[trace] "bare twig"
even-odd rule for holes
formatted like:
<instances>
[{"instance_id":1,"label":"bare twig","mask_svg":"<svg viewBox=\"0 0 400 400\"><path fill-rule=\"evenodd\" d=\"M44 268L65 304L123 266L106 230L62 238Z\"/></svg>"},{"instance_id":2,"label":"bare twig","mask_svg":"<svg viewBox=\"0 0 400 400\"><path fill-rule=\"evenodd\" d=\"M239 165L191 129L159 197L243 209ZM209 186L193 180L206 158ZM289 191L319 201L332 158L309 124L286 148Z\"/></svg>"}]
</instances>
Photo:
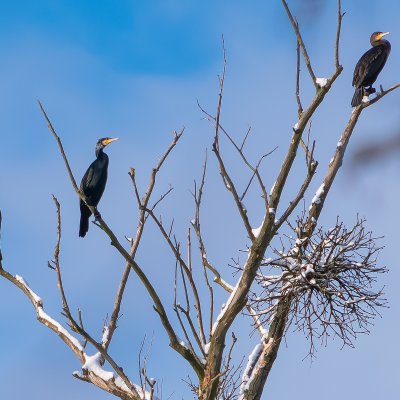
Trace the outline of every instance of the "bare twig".
<instances>
[{"instance_id":1,"label":"bare twig","mask_svg":"<svg viewBox=\"0 0 400 400\"><path fill-rule=\"evenodd\" d=\"M310 158L308 164L308 170L307 175L298 193L288 206L276 223L276 227L278 228L286 221L293 211L297 206L301 199L303 198L306 191L310 184L312 179L315 174L318 164L318 162L313 159L314 144L311 151L309 154Z\"/></svg>"},{"instance_id":2,"label":"bare twig","mask_svg":"<svg viewBox=\"0 0 400 400\"><path fill-rule=\"evenodd\" d=\"M246 230L250 238L254 241L254 236L252 232L251 226L247 216L247 212L241 201L232 179L227 171L226 167L220 152L219 143L219 136L221 111L223 95L223 91L226 69L226 54L224 42L224 38L222 36L224 62L222 75L219 78L219 90L218 101L215 119L215 133L213 145L213 151L217 158L219 164L221 177L222 177L225 187L231 192L238 210L241 217Z\"/></svg>"},{"instance_id":3,"label":"bare twig","mask_svg":"<svg viewBox=\"0 0 400 400\"><path fill-rule=\"evenodd\" d=\"M154 309L159 316L165 330L169 337L171 347L179 353L190 363L197 375L201 378L203 374L203 367L197 360L190 350L181 345L175 332L169 320L164 307L155 289L143 271L134 260L131 254L126 251L113 232L108 226L102 217L98 217L95 223L107 234L111 241L111 245L113 245L126 261L129 266L133 269L143 284L152 299L154 303ZM129 273L124 273L117 296L114 310L119 309L123 291L127 281L123 282ZM184 131L179 134L175 133L173 143L160 161L158 165L160 167ZM50 124L50 129L57 140L65 162L68 169L70 171L68 161L62 147L61 141ZM151 176L151 181L149 186L150 190L149 198L154 187L155 177L159 169L155 168ZM80 197L84 200L86 198L76 188L76 184L71 172L70 177L74 188ZM111 321L115 322L115 329L119 311L116 311L116 316L112 315ZM142 232L142 228L139 221L138 231ZM89 207L93 213L95 211L93 207ZM111 336L111 322L110 323L110 338ZM47 122L50 122L46 114ZM133 248L135 243L131 244ZM99 347L103 350L102 346Z\"/></svg>"},{"instance_id":4,"label":"bare twig","mask_svg":"<svg viewBox=\"0 0 400 400\"><path fill-rule=\"evenodd\" d=\"M158 227L164 238L168 244L174 255L176 259L179 263L188 279L195 301L195 306L199 328L200 336L201 341L204 346L205 342L205 338L203 325L202 308L200 298L196 284L194 280L192 272L189 268L187 264L182 258L179 250L179 246L173 243L167 232L164 227L161 220L155 216L154 212L150 209L146 209L146 211L154 221Z\"/></svg>"},{"instance_id":5,"label":"bare twig","mask_svg":"<svg viewBox=\"0 0 400 400\"><path fill-rule=\"evenodd\" d=\"M345 13L346 12L342 13L341 8L341 0L338 0L338 7L337 31L336 35L335 52L335 60L336 68L338 69L341 67L339 59L339 55L341 27L343 16L344 18Z\"/></svg>"},{"instance_id":6,"label":"bare twig","mask_svg":"<svg viewBox=\"0 0 400 400\"><path fill-rule=\"evenodd\" d=\"M174 298L174 307L173 307L186 340L190 348L194 354L196 354L191 340L181 316L181 313L185 315L185 317L189 323L193 335L199 348L202 352L204 357L203 345L202 345L195 329L189 313L190 308L189 303L189 299L185 277L182 267L177 260L175 270ZM178 303L177 298L177 287L178 285L177 280L178 272L178 265L181 273L181 279L183 283L186 301L186 310Z\"/></svg>"},{"instance_id":7,"label":"bare twig","mask_svg":"<svg viewBox=\"0 0 400 400\"><path fill-rule=\"evenodd\" d=\"M55 248L53 265L57 275L57 279L63 306L63 311L69 322L71 329L81 335L85 340L93 345L99 352L104 359L107 360L129 389L133 393L137 394L137 391L123 371L109 355L104 347L95 341L87 331L83 327L82 323L78 324L73 317L70 311L64 289L61 273L61 269L59 261L59 256L61 236L61 216L60 205L56 197L53 194L53 198L57 211L57 242Z\"/></svg>"},{"instance_id":8,"label":"bare twig","mask_svg":"<svg viewBox=\"0 0 400 400\"><path fill-rule=\"evenodd\" d=\"M291 23L294 31L296 35L297 41L300 46L303 55L304 61L306 65L311 78L316 89L318 88L318 86L316 82L316 77L312 68L310 59L304 43L302 37L299 27L297 22L293 16L285 0L282 0L283 5L285 9Z\"/></svg>"},{"instance_id":9,"label":"bare twig","mask_svg":"<svg viewBox=\"0 0 400 400\"><path fill-rule=\"evenodd\" d=\"M272 260L270 264L283 270L280 276L272 278L259 275L259 282L264 289L262 293L253 304L261 313L264 322L275 312L275 299L290 294L292 298L291 305L292 309L289 323L293 322L299 330L303 331L310 340L310 355L313 355L315 338L325 343L332 333L340 338L343 344L353 346L353 340L358 333L368 333L372 318L379 314L378 309L386 305L386 301L383 297L382 289L377 290L373 287L379 274L387 272L386 268L377 266L377 256L381 248L376 243L376 238L364 228L364 220L360 219L350 230L337 220L335 227L323 232L321 228L309 238L307 247L303 247L302 252L282 254L280 250L274 249L279 261L276 265ZM297 231L302 231L307 219L299 217Z\"/></svg>"},{"instance_id":10,"label":"bare twig","mask_svg":"<svg viewBox=\"0 0 400 400\"><path fill-rule=\"evenodd\" d=\"M243 148L249 134L250 130L249 128L240 147L232 137L220 123L219 130L225 135L229 141L234 147L239 154L245 165L252 171L252 175L249 180L248 184L243 193L239 198L242 209L243 205L242 203L247 192L255 176L256 177L262 193L265 203L265 207L268 208L268 195L264 184L259 172L259 168L263 160L274 152L278 147L261 156L256 166L253 166L248 160L244 153ZM213 116L209 113L198 103L200 109L207 117L210 122L216 123L217 117ZM224 180L225 187L231 192L231 185Z\"/></svg>"},{"instance_id":11,"label":"bare twig","mask_svg":"<svg viewBox=\"0 0 400 400\"><path fill-rule=\"evenodd\" d=\"M374 98L370 100L365 103L362 103L361 106L362 108L366 108L370 106L380 100L380 99L388 94L393 91L399 88L400 87L400 83L399 83L395 85L386 90L383 89L382 84L380 87L380 91Z\"/></svg>"},{"instance_id":12,"label":"bare twig","mask_svg":"<svg viewBox=\"0 0 400 400\"><path fill-rule=\"evenodd\" d=\"M135 238L132 243L129 255L134 260L143 232L146 218L145 209L148 206L156 181L157 174L163 165L165 161L184 133L184 128L179 133L175 132L174 133L172 142L156 166L154 167L150 176L149 183L145 194L141 201L135 178L135 171L132 167L129 174L133 183L135 193L139 208L139 221ZM106 348L109 346L116 328L121 306L123 296L131 269L131 264L127 263L118 288L114 303L114 307L111 316L109 329L110 329L109 337L106 344ZM158 204L156 203L153 208Z\"/></svg>"},{"instance_id":13,"label":"bare twig","mask_svg":"<svg viewBox=\"0 0 400 400\"><path fill-rule=\"evenodd\" d=\"M78 195L82 198L82 194L77 185L68 161L61 141L48 117L46 112L40 101L38 99L38 103L45 118L47 122L49 130L50 130L56 140L63 159L69 175L73 188Z\"/></svg>"},{"instance_id":14,"label":"bare twig","mask_svg":"<svg viewBox=\"0 0 400 400\"><path fill-rule=\"evenodd\" d=\"M301 70L300 65L300 45L297 39L296 55L296 59L297 63L296 68L296 99L298 106L298 118L300 118L303 111L303 108L301 103L300 92L300 74Z\"/></svg>"}]
</instances>

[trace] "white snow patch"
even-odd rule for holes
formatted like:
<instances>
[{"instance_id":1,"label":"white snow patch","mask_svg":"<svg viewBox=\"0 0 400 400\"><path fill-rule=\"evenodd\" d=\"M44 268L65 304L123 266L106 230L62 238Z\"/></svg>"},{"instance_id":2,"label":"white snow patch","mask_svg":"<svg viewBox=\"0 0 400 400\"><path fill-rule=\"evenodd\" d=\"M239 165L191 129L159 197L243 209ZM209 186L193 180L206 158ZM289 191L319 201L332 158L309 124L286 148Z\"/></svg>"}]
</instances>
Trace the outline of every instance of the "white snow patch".
<instances>
[{"instance_id":1,"label":"white snow patch","mask_svg":"<svg viewBox=\"0 0 400 400\"><path fill-rule=\"evenodd\" d=\"M311 205L315 204L319 204L321 201L320 197L322 196L324 192L324 188L325 184L323 183L322 183L315 194L311 202Z\"/></svg>"},{"instance_id":2,"label":"white snow patch","mask_svg":"<svg viewBox=\"0 0 400 400\"><path fill-rule=\"evenodd\" d=\"M100 362L102 359L101 353L97 353L92 356L89 356L85 354L85 362L82 367L82 371L92 372L103 380L108 381L114 377L114 373L113 372L104 370L101 365Z\"/></svg>"},{"instance_id":3,"label":"white snow patch","mask_svg":"<svg viewBox=\"0 0 400 400\"><path fill-rule=\"evenodd\" d=\"M263 220L260 226L257 228L252 229L252 231L253 235L257 238L258 237L260 233L265 220L265 215L263 219Z\"/></svg>"},{"instance_id":4,"label":"white snow patch","mask_svg":"<svg viewBox=\"0 0 400 400\"><path fill-rule=\"evenodd\" d=\"M81 369L85 372L91 372L101 379L106 382L113 379L116 386L117 386L125 392L131 393L131 391L123 380L120 376L115 376L114 372L104 370L100 363L102 357L100 353L97 353L92 356L85 355L85 362ZM144 400L150 400L151 396L149 392L143 392L142 388L139 385L133 384L132 385L136 390L141 398ZM72 375L81 376L81 375L78 371L74 371ZM152 400L158 400L154 395Z\"/></svg>"},{"instance_id":5,"label":"white snow patch","mask_svg":"<svg viewBox=\"0 0 400 400\"><path fill-rule=\"evenodd\" d=\"M235 294L238 287L238 285L236 285L230 295L230 296L225 304L225 306L221 311L214 323L213 323L211 335L214 335L215 330L217 327L220 321L224 315L230 304ZM241 276L238 281L239 284L241 278ZM245 269L245 268L246 267L242 268Z\"/></svg>"},{"instance_id":6,"label":"white snow patch","mask_svg":"<svg viewBox=\"0 0 400 400\"><path fill-rule=\"evenodd\" d=\"M369 101L369 97L365 95L364 97L363 95L362 102L364 103L368 103Z\"/></svg>"},{"instance_id":7,"label":"white snow patch","mask_svg":"<svg viewBox=\"0 0 400 400\"><path fill-rule=\"evenodd\" d=\"M322 87L326 86L328 82L328 78L316 78L316 84L321 87Z\"/></svg>"},{"instance_id":8,"label":"white snow patch","mask_svg":"<svg viewBox=\"0 0 400 400\"><path fill-rule=\"evenodd\" d=\"M276 211L275 208L269 208L268 210L270 214L275 214Z\"/></svg>"},{"instance_id":9,"label":"white snow patch","mask_svg":"<svg viewBox=\"0 0 400 400\"><path fill-rule=\"evenodd\" d=\"M158 400L160 399L153 394L153 397L150 396L152 395L148 392L143 392L142 388L139 385L133 384L134 389L135 388L139 395L141 399L146 400L150 400L150 399L154 400ZM114 380L115 384L120 388L126 392L130 393L131 392L121 377L117 376ZM153 377L152 379L151 377L150 381L154 381Z\"/></svg>"},{"instance_id":10,"label":"white snow patch","mask_svg":"<svg viewBox=\"0 0 400 400\"><path fill-rule=\"evenodd\" d=\"M127 392L131 392L130 391L126 384L119 375L114 380L115 383L118 387ZM140 395L143 397L142 390L138 385L133 385ZM145 393L146 397L144 398L150 398L148 393Z\"/></svg>"},{"instance_id":11,"label":"white snow patch","mask_svg":"<svg viewBox=\"0 0 400 400\"><path fill-rule=\"evenodd\" d=\"M38 317L42 319L46 325L52 325L56 327L58 332L68 338L69 340L78 350L83 352L83 347L79 340L70 334L60 323L49 316L43 309L43 303L41 298L33 291L30 288L26 281L19 275L15 275L15 279L22 284L29 293L32 298L34 299L35 305L37 312Z\"/></svg>"},{"instance_id":12,"label":"white snow patch","mask_svg":"<svg viewBox=\"0 0 400 400\"><path fill-rule=\"evenodd\" d=\"M42 300L36 293L32 291L27 283L21 276L17 275L15 275L16 280L22 284L26 289L34 300L37 305L42 305Z\"/></svg>"},{"instance_id":13,"label":"white snow patch","mask_svg":"<svg viewBox=\"0 0 400 400\"><path fill-rule=\"evenodd\" d=\"M274 190L276 184L276 180L270 190L270 195L272 195L272 193Z\"/></svg>"},{"instance_id":14,"label":"white snow patch","mask_svg":"<svg viewBox=\"0 0 400 400\"><path fill-rule=\"evenodd\" d=\"M366 296L363 296L357 299L350 300L346 300L345 303L346 305L350 305L358 303L366 300Z\"/></svg>"},{"instance_id":15,"label":"white snow patch","mask_svg":"<svg viewBox=\"0 0 400 400\"><path fill-rule=\"evenodd\" d=\"M301 274L304 279L308 280L308 278L310 275L315 273L315 271L312 265L313 264L307 264L305 268L303 267L301 271Z\"/></svg>"},{"instance_id":16,"label":"white snow patch","mask_svg":"<svg viewBox=\"0 0 400 400\"><path fill-rule=\"evenodd\" d=\"M305 240L306 242L307 238L301 238L303 239L297 238L295 242L296 244L297 245L301 245Z\"/></svg>"},{"instance_id":17,"label":"white snow patch","mask_svg":"<svg viewBox=\"0 0 400 400\"><path fill-rule=\"evenodd\" d=\"M261 225L257 228L252 229L252 232L256 239L258 237L261 231L262 227L262 225Z\"/></svg>"},{"instance_id":18,"label":"white snow patch","mask_svg":"<svg viewBox=\"0 0 400 400\"><path fill-rule=\"evenodd\" d=\"M210 346L210 342L209 342L205 344L203 349L206 355L207 354L208 354Z\"/></svg>"},{"instance_id":19,"label":"white snow patch","mask_svg":"<svg viewBox=\"0 0 400 400\"><path fill-rule=\"evenodd\" d=\"M84 349L80 341L73 336L57 321L52 318L43 310L42 306L38 306L37 311L38 317L46 321L47 323L56 327L59 333L63 335L69 339L79 351L84 351Z\"/></svg>"},{"instance_id":20,"label":"white snow patch","mask_svg":"<svg viewBox=\"0 0 400 400\"><path fill-rule=\"evenodd\" d=\"M188 349L188 347L186 343L182 340L181 342L180 340L180 345L184 347L186 349Z\"/></svg>"},{"instance_id":21,"label":"white snow patch","mask_svg":"<svg viewBox=\"0 0 400 400\"><path fill-rule=\"evenodd\" d=\"M103 327L102 338L101 342L103 346L107 343L109 335L109 329L108 325L105 324Z\"/></svg>"},{"instance_id":22,"label":"white snow patch","mask_svg":"<svg viewBox=\"0 0 400 400\"><path fill-rule=\"evenodd\" d=\"M256 368L255 368L262 350L262 348L261 344L257 344L254 348L251 354L249 355L247 364L242 376L242 381L241 383L239 395L241 395L238 399L244 398L242 397L249 388L251 382L251 378Z\"/></svg>"},{"instance_id":23,"label":"white snow patch","mask_svg":"<svg viewBox=\"0 0 400 400\"><path fill-rule=\"evenodd\" d=\"M299 125L298 121L293 127L293 130L296 131L298 130Z\"/></svg>"}]
</instances>

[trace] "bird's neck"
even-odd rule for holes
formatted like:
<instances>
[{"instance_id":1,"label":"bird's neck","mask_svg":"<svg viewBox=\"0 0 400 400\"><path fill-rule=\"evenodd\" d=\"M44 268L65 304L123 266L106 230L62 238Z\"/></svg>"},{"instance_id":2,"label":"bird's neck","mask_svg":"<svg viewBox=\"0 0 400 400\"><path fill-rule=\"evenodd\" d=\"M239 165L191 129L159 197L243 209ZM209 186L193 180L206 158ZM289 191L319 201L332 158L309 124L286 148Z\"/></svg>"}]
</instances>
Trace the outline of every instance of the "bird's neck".
<instances>
[{"instance_id":1,"label":"bird's neck","mask_svg":"<svg viewBox=\"0 0 400 400\"><path fill-rule=\"evenodd\" d=\"M384 39L382 39L372 42L372 46L375 47L380 45L389 46L390 46L390 45L389 41Z\"/></svg>"},{"instance_id":2,"label":"bird's neck","mask_svg":"<svg viewBox=\"0 0 400 400\"><path fill-rule=\"evenodd\" d=\"M103 152L103 148L96 148L96 156L97 158L101 158L105 156L105 153Z\"/></svg>"}]
</instances>

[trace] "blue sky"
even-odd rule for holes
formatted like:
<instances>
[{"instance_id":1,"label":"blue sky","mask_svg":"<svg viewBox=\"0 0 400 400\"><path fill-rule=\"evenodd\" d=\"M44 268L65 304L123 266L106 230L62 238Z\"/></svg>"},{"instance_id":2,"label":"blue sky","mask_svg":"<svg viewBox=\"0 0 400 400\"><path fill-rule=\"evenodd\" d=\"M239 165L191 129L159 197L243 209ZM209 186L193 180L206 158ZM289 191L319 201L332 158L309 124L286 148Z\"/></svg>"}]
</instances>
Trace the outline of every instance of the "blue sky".
<instances>
[{"instance_id":1,"label":"blue sky","mask_svg":"<svg viewBox=\"0 0 400 400\"><path fill-rule=\"evenodd\" d=\"M251 124L254 133L249 143L249 153L256 156L280 146L266 162L263 176L271 187L296 120L296 105L294 96L295 40L280 3L229 1L151 1L39 1L0 2L0 126L3 142L0 151L0 206L3 214L2 247L5 267L14 274L22 275L43 298L47 312L60 319L61 306L53 273L46 266L52 255L56 238L55 212L50 193L55 193L61 202L63 219L62 266L72 309L82 308L86 327L100 338L102 322L110 310L124 264L95 225L84 240L77 237L79 215L78 204L55 144L45 125L36 100L41 99L63 142L78 181L93 158L95 141L102 136L118 136L122 139L109 147L110 164L109 181L99 209L120 237L133 235L138 217L128 173L130 166L136 168L139 185L144 191L150 170L171 140L171 132L186 127L185 136L159 177L158 194L173 184L174 192L160 210L167 221L175 217L178 237L184 241L187 223L194 216L190 192L194 179L200 175L205 148L211 146L212 129L196 105L197 100L210 111L214 111L222 63L221 34L225 36L228 64L223 112L223 123L238 139ZM289 334L287 347L283 344L263 397L310 398L310 387L327 398L397 399L399 306L397 257L398 237L398 156L364 168L351 168L350 154L367 141L395 134L399 120L398 101L400 94L395 92L364 112L348 150L348 156L330 196L321 222L329 228L339 214L350 226L358 213L368 220L367 226L378 235L386 235L380 261L392 270L383 280L391 307L376 322L370 335L358 338L355 349L342 349L337 341L319 350L316 362L303 361L308 343L298 334ZM6 281L0 279L0 307L1 327L0 398L43 400L58 398L111 399L106 393L74 379L70 374L81 366L57 336L37 323L31 304ZM369 35L376 30L391 31L392 54L378 81L386 87L399 81L398 32L399 3L394 0L379 1L343 1L342 63L345 70L314 119L312 133L316 140L319 171L307 195L308 202L319 185L340 134L350 114L351 78L355 63L369 45ZM111 352L134 380L136 376L136 355L144 335L153 339L149 367L153 376L163 383L163 398L184 399L192 397L181 379L187 376L187 365L168 348L166 338L141 286L131 278L121 320ZM248 241L229 197L222 188L214 160L210 156L210 175L205 197L204 226L207 231L210 255L233 282L228 265ZM328 76L333 70L332 54L336 23L335 1L318 9L317 19L310 18L303 7L292 1L318 76ZM155 283L167 305L171 304L174 263L157 231L150 226L137 259ZM253 194L247 205L254 226L258 226L263 214L260 199ZM237 349L238 357L249 354L255 339L246 337ZM228 149L233 172L242 183L247 176ZM304 102L311 97L312 89L304 73L303 88ZM302 170L298 168L290 179L286 201ZM245 329L242 317L235 328Z\"/></svg>"}]
</instances>

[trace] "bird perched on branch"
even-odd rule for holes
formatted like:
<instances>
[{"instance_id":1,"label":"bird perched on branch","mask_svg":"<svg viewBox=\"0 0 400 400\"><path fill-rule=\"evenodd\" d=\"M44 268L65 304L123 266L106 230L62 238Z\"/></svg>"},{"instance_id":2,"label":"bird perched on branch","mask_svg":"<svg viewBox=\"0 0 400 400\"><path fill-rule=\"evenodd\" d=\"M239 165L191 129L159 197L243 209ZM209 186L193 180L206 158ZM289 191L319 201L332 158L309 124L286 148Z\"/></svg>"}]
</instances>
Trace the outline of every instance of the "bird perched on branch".
<instances>
[{"instance_id":1,"label":"bird perched on branch","mask_svg":"<svg viewBox=\"0 0 400 400\"><path fill-rule=\"evenodd\" d=\"M97 158L89 167L83 177L80 185L80 189L84 194L86 198L86 203L91 206L97 207L105 188L107 180L107 175L109 160L108 155L102 150L110 143L119 139L117 138L110 138L106 137L98 140L95 152ZM80 199L80 210L81 214L79 232L79 237L84 237L88 231L89 227L89 219L92 213L91 211L82 199ZM95 217L100 216L96 209Z\"/></svg>"},{"instance_id":2,"label":"bird perched on branch","mask_svg":"<svg viewBox=\"0 0 400 400\"><path fill-rule=\"evenodd\" d=\"M377 91L372 86L384 66L390 53L391 47L390 42L381 38L390 32L375 32L371 35L370 42L373 47L363 54L363 55L359 60L355 67L352 84L355 88L355 92L351 104L354 107L358 106L362 101L364 95L369 95Z\"/></svg>"}]
</instances>

